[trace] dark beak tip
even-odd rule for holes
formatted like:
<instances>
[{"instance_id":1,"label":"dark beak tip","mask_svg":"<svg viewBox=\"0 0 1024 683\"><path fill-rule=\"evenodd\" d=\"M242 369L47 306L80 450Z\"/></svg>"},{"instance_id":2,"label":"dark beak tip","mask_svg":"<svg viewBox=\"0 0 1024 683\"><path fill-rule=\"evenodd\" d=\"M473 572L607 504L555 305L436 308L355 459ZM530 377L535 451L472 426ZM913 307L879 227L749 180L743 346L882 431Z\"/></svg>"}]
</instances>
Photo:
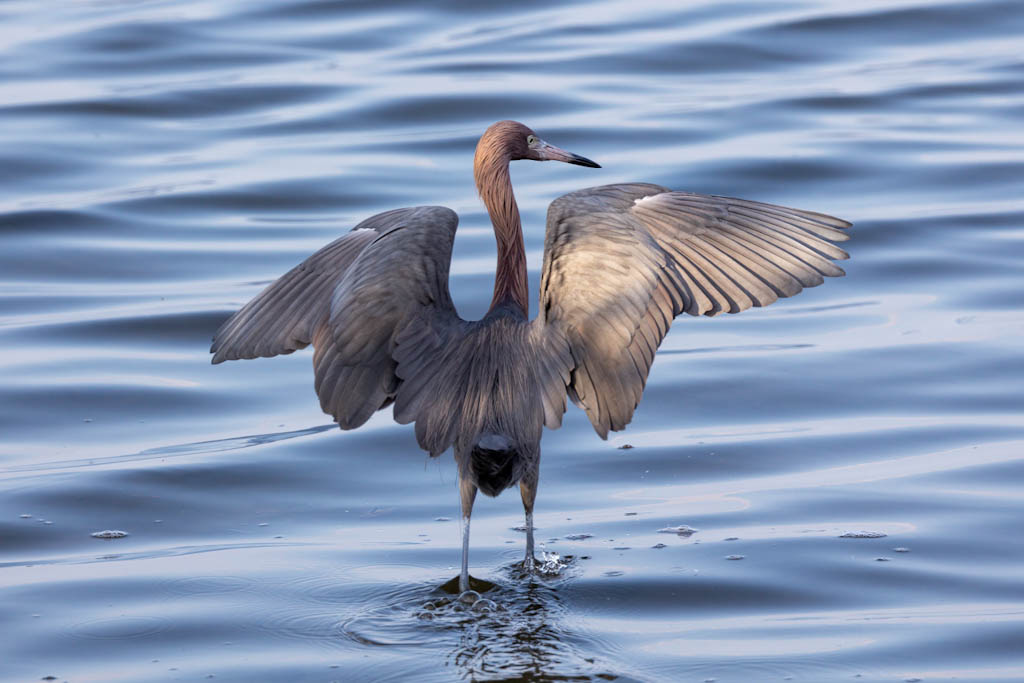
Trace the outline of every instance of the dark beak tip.
<instances>
[{"instance_id":1,"label":"dark beak tip","mask_svg":"<svg viewBox=\"0 0 1024 683\"><path fill-rule=\"evenodd\" d=\"M573 154L571 159L569 163L583 166L593 168L601 168L601 166L595 162L585 157L579 155Z\"/></svg>"}]
</instances>

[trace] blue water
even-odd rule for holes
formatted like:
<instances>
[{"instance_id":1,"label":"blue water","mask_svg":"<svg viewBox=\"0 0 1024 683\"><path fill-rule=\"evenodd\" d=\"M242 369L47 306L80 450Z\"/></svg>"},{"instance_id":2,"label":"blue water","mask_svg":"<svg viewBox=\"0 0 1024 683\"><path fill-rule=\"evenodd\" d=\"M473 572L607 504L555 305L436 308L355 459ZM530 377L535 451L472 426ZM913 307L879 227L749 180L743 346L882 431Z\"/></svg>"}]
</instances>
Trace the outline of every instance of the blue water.
<instances>
[{"instance_id":1,"label":"blue water","mask_svg":"<svg viewBox=\"0 0 1024 683\"><path fill-rule=\"evenodd\" d=\"M672 11L663 2L473 3L8 0L0 15L0 681L304 681L597 680L646 681L1015 681L1024 679L1024 193L1024 5L1018 2L691 3ZM654 365L643 402L628 430L603 443L575 407L543 442L537 540L569 561L559 576L524 579L513 566L523 553L522 508L515 492L476 505L470 559L472 575L495 583L493 612L462 610L438 587L457 573L460 547L455 469L450 454L432 462L385 410L356 432L339 432L318 409L308 353L210 366L208 344L219 323L273 279L368 215L404 205L445 204L461 214L450 287L462 317L480 317L491 298L495 243L470 175L474 143L491 121L520 119L552 143L596 160L602 170L519 161L511 171L523 216L535 298L547 203L566 191L603 183L641 181L822 211L854 221L846 277L743 315L677 320ZM92 538L102 530L126 531L123 539ZM685 524L694 534L658 533Z\"/></svg>"}]
</instances>

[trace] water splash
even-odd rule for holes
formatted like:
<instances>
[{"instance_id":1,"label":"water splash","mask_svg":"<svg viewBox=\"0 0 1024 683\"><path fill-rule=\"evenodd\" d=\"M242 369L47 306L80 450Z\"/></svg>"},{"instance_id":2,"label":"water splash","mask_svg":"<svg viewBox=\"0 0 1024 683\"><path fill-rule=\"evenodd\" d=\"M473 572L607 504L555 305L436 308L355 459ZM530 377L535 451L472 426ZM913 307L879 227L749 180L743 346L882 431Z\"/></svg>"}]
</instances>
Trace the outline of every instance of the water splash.
<instances>
[{"instance_id":1,"label":"water splash","mask_svg":"<svg viewBox=\"0 0 1024 683\"><path fill-rule=\"evenodd\" d=\"M549 552L542 549L541 552L540 562L535 567L535 571L540 574L548 576L556 576L561 575L562 571L571 564L567 561L563 560L559 554L555 552Z\"/></svg>"}]
</instances>

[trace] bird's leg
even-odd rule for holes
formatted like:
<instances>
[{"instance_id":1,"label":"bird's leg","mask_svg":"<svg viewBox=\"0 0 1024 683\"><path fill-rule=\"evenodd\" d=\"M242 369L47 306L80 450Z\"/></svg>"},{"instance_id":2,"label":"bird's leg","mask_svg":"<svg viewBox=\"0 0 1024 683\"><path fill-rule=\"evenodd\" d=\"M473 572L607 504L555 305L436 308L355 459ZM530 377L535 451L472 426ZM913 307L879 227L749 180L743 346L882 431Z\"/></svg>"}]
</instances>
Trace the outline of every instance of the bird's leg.
<instances>
[{"instance_id":1,"label":"bird's leg","mask_svg":"<svg viewBox=\"0 0 1024 683\"><path fill-rule=\"evenodd\" d=\"M461 518L462 534L462 560L459 587L461 593L469 590L469 580L468 563L470 519L478 487L466 478L460 478L460 491L462 514Z\"/></svg>"},{"instance_id":2,"label":"bird's leg","mask_svg":"<svg viewBox=\"0 0 1024 683\"><path fill-rule=\"evenodd\" d=\"M524 564L524 568L528 571L532 571L535 565L534 548L533 508L537 490L537 482L538 478L535 474L531 474L520 480L520 491L525 513L525 525L527 537Z\"/></svg>"}]
</instances>

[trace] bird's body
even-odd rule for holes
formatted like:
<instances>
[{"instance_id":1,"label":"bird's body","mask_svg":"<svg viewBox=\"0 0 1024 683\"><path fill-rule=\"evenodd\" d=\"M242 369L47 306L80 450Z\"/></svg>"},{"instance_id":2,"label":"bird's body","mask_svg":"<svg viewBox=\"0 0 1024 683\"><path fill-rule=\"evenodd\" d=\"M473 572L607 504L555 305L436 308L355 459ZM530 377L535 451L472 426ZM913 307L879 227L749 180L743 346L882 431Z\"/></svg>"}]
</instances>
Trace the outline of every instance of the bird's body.
<instances>
[{"instance_id":1,"label":"bird's body","mask_svg":"<svg viewBox=\"0 0 1024 683\"><path fill-rule=\"evenodd\" d=\"M377 410L392 404L398 423L415 422L417 442L434 457L452 447L458 467L463 516L463 556L460 589L468 589L468 524L477 489L492 497L518 482L526 514L526 566L533 564L532 510L537 489L542 429L559 427L568 397L585 410L599 436L624 428L638 403L656 350L676 314L711 315L765 305L844 272L830 261L847 255L830 242L844 240L847 223L831 216L748 201L673 191L651 184L623 184L584 189L558 198L549 207L538 316L530 320L523 233L507 167L515 159L556 160L597 168L596 163L547 144L522 124L505 120L491 126L478 143L474 166L476 184L494 225L499 255L491 308L480 321L465 321L457 315L448 290L448 273L458 216L445 207L412 207L372 216L280 278L223 324L213 340L213 362L282 354L314 344L315 387L323 408L346 430L360 426Z\"/></svg>"}]
</instances>

